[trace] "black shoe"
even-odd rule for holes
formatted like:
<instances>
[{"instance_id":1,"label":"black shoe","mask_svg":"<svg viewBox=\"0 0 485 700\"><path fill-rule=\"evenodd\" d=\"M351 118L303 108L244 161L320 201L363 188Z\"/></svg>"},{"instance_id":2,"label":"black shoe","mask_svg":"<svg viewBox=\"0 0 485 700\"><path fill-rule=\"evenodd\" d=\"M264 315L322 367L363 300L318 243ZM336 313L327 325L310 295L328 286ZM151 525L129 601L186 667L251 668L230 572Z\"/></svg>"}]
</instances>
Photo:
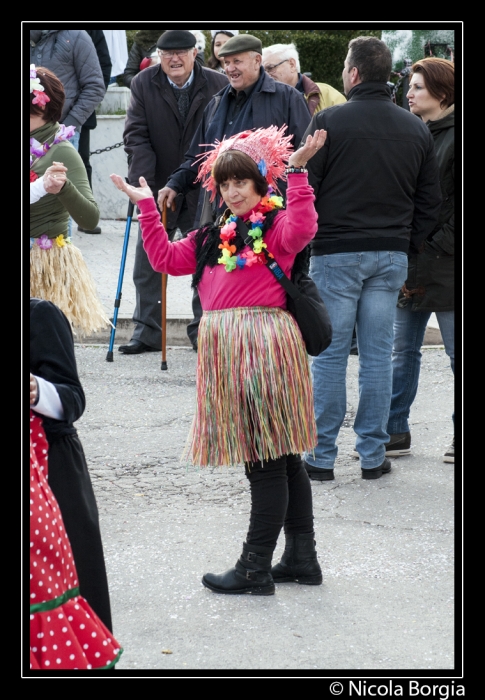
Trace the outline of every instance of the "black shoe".
<instances>
[{"instance_id":1,"label":"black shoe","mask_svg":"<svg viewBox=\"0 0 485 700\"><path fill-rule=\"evenodd\" d=\"M385 457L384 461L380 466L370 469L361 469L363 479L376 479L380 478L383 474L391 472L391 463L389 459Z\"/></svg>"},{"instance_id":2,"label":"black shoe","mask_svg":"<svg viewBox=\"0 0 485 700\"><path fill-rule=\"evenodd\" d=\"M404 433L390 435L390 439L388 443L385 444L385 456L397 457L407 455L411 453L411 435L409 431ZM354 449L351 454L355 457L359 457L359 453Z\"/></svg>"},{"instance_id":3,"label":"black shoe","mask_svg":"<svg viewBox=\"0 0 485 700\"><path fill-rule=\"evenodd\" d=\"M320 481L329 480L334 480L334 469L328 469L315 467L309 464L302 460L303 465L308 474L309 478L312 480Z\"/></svg>"},{"instance_id":4,"label":"black shoe","mask_svg":"<svg viewBox=\"0 0 485 700\"><path fill-rule=\"evenodd\" d=\"M81 232L89 234L101 234L101 228L98 226L97 225L94 229L90 230L84 229L80 227L78 227L78 231Z\"/></svg>"},{"instance_id":5,"label":"black shoe","mask_svg":"<svg viewBox=\"0 0 485 700\"><path fill-rule=\"evenodd\" d=\"M452 443L445 453L443 459L444 463L450 463L454 464L455 460L455 438L453 437Z\"/></svg>"},{"instance_id":6,"label":"black shoe","mask_svg":"<svg viewBox=\"0 0 485 700\"><path fill-rule=\"evenodd\" d=\"M203 585L216 593L229 594L248 594L265 596L274 594L275 587L271 572L271 561L274 548L244 544L242 553L234 568L219 575L209 573L203 576L202 581Z\"/></svg>"},{"instance_id":7,"label":"black shoe","mask_svg":"<svg viewBox=\"0 0 485 700\"><path fill-rule=\"evenodd\" d=\"M305 534L287 535L286 538L285 550L279 563L272 567L271 572L275 583L293 582L294 581L300 584L317 585L322 584L323 579L321 569L317 559L317 555L315 547L314 533Z\"/></svg>"},{"instance_id":8,"label":"black shoe","mask_svg":"<svg viewBox=\"0 0 485 700\"><path fill-rule=\"evenodd\" d=\"M192 345L193 351L197 353L198 351L198 343L196 340Z\"/></svg>"},{"instance_id":9,"label":"black shoe","mask_svg":"<svg viewBox=\"0 0 485 700\"><path fill-rule=\"evenodd\" d=\"M133 339L126 345L119 346L118 351L124 354L138 354L146 352L160 352L160 350L147 345L140 341Z\"/></svg>"},{"instance_id":10,"label":"black shoe","mask_svg":"<svg viewBox=\"0 0 485 700\"><path fill-rule=\"evenodd\" d=\"M386 450L385 455L395 457L411 454L411 435L409 431L404 433L390 435L390 440L385 446Z\"/></svg>"}]
</instances>

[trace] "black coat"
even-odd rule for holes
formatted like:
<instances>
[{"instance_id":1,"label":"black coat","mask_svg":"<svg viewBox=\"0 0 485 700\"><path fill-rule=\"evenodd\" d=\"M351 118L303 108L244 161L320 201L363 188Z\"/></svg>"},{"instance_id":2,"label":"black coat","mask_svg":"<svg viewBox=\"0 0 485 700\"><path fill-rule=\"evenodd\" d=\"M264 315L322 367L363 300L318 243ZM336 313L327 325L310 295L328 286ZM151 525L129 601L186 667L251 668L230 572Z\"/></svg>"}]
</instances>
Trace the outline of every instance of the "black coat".
<instances>
[{"instance_id":1,"label":"black coat","mask_svg":"<svg viewBox=\"0 0 485 700\"><path fill-rule=\"evenodd\" d=\"M279 127L287 126L286 135L292 135L291 145L296 149L310 120L310 113L303 95L293 87L275 80L261 68L260 76L247 101L248 110L241 110L240 116L232 122L227 123L226 117L229 101L230 86L226 86L211 100L206 109L191 143L179 168L171 174L168 186L178 192L187 192L194 187L194 182L198 172L198 166L193 163L201 152L210 150L210 146L200 146L214 143L216 139L221 140L244 130L254 128L266 128L272 125ZM198 226L204 199L204 192L200 191L199 199L194 226ZM277 183L284 195L284 183Z\"/></svg>"},{"instance_id":2,"label":"black coat","mask_svg":"<svg viewBox=\"0 0 485 700\"><path fill-rule=\"evenodd\" d=\"M304 137L318 129L326 129L328 134L324 147L308 161L309 181L315 190L318 219L318 231L311 244L312 254L317 255L375 250L395 250L417 254L420 246L436 225L441 207L441 195L438 176L438 169L433 140L429 131L420 119L393 103L388 86L384 83L370 81L358 84L349 91L347 102L329 107L314 115Z\"/></svg>"},{"instance_id":3,"label":"black coat","mask_svg":"<svg viewBox=\"0 0 485 700\"><path fill-rule=\"evenodd\" d=\"M454 311L454 141L454 109L439 120L426 123L433 137L439 166L440 182L443 200L438 224L425 242L423 251L416 257L410 260L406 288L411 297L400 294L399 305L403 306L411 302L413 311L437 312L437 311Z\"/></svg>"},{"instance_id":4,"label":"black coat","mask_svg":"<svg viewBox=\"0 0 485 700\"><path fill-rule=\"evenodd\" d=\"M124 134L125 150L130 158L128 176L130 184L138 186L140 175L145 177L155 196L160 188L165 186L170 175L184 161L184 155L201 120L206 106L214 94L229 83L226 76L209 68L202 67L195 61L194 66L194 79L190 107L185 123L183 124L172 88L160 64L145 69L136 75L131 84L131 98L127 113ZM185 198L191 219L195 217L199 186L189 192L185 197L179 196L175 200L177 207L176 212L168 211L167 222L169 230L174 228Z\"/></svg>"},{"instance_id":5,"label":"black coat","mask_svg":"<svg viewBox=\"0 0 485 700\"><path fill-rule=\"evenodd\" d=\"M90 35L96 50L103 75L105 86L107 88L110 80L112 64L105 36L103 30L85 30ZM82 127L89 129L93 129L96 128L97 123L95 110L88 118Z\"/></svg>"},{"instance_id":6,"label":"black coat","mask_svg":"<svg viewBox=\"0 0 485 700\"><path fill-rule=\"evenodd\" d=\"M56 388L64 410L64 419L58 420L43 416L43 423L49 445L65 435L76 435L76 430L73 424L83 414L85 407L85 395L78 375L71 326L62 311L50 301L30 298L30 372L52 383Z\"/></svg>"}]
</instances>

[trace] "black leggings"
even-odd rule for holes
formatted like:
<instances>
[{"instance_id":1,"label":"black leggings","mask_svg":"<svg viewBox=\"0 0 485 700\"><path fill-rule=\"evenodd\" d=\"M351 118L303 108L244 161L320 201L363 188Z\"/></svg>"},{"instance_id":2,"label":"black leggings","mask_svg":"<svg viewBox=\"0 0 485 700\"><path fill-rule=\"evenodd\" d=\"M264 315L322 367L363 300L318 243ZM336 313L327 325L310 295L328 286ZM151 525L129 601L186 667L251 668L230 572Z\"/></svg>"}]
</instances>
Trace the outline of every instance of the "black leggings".
<instances>
[{"instance_id":1,"label":"black leggings","mask_svg":"<svg viewBox=\"0 0 485 700\"><path fill-rule=\"evenodd\" d=\"M309 477L302 463L300 455L283 455L275 460L245 464L245 473L250 483L251 495L251 510L250 521L246 543L275 548L282 526L286 535L313 533L312 491Z\"/></svg>"}]
</instances>

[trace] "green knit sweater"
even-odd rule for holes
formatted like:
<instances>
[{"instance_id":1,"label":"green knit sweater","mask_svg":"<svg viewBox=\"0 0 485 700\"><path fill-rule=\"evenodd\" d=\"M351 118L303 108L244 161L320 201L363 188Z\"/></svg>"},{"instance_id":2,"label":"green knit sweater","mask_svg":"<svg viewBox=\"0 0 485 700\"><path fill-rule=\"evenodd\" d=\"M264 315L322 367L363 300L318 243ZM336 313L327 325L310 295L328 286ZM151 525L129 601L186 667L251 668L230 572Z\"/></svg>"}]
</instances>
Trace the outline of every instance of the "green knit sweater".
<instances>
[{"instance_id":1,"label":"green knit sweater","mask_svg":"<svg viewBox=\"0 0 485 700\"><path fill-rule=\"evenodd\" d=\"M91 230L95 228L99 220L99 209L91 190L83 161L76 150L69 141L64 141L51 147L47 153L35 162L32 169L37 175L42 176L47 168L55 161L63 163L67 168L67 181L58 194L47 194L30 207L30 237L37 238L44 234L50 238L54 238L61 234L67 237L67 228L70 215L82 229ZM56 122L47 124L31 132L30 136L34 138L42 144L47 141L51 143L60 125Z\"/></svg>"}]
</instances>

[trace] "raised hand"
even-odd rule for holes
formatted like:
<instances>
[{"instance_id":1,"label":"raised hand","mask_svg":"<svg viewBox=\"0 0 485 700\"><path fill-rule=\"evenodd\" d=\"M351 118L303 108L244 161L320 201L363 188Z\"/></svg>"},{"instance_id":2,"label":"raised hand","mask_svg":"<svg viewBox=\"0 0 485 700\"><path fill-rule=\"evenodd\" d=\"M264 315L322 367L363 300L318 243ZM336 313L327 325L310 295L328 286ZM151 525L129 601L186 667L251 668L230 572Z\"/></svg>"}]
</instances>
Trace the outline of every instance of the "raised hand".
<instances>
[{"instance_id":1,"label":"raised hand","mask_svg":"<svg viewBox=\"0 0 485 700\"><path fill-rule=\"evenodd\" d=\"M316 152L322 148L325 142L327 135L327 131L322 129L315 131L313 135L310 134L303 145L298 150L291 154L288 162L288 166L293 167L305 167L307 161L314 156Z\"/></svg>"},{"instance_id":2,"label":"raised hand","mask_svg":"<svg viewBox=\"0 0 485 700\"><path fill-rule=\"evenodd\" d=\"M144 177L139 178L140 187L135 187L129 184L120 176L116 174L111 174L110 178L116 187L127 195L134 204L138 203L140 200L152 197L154 196Z\"/></svg>"}]
</instances>

